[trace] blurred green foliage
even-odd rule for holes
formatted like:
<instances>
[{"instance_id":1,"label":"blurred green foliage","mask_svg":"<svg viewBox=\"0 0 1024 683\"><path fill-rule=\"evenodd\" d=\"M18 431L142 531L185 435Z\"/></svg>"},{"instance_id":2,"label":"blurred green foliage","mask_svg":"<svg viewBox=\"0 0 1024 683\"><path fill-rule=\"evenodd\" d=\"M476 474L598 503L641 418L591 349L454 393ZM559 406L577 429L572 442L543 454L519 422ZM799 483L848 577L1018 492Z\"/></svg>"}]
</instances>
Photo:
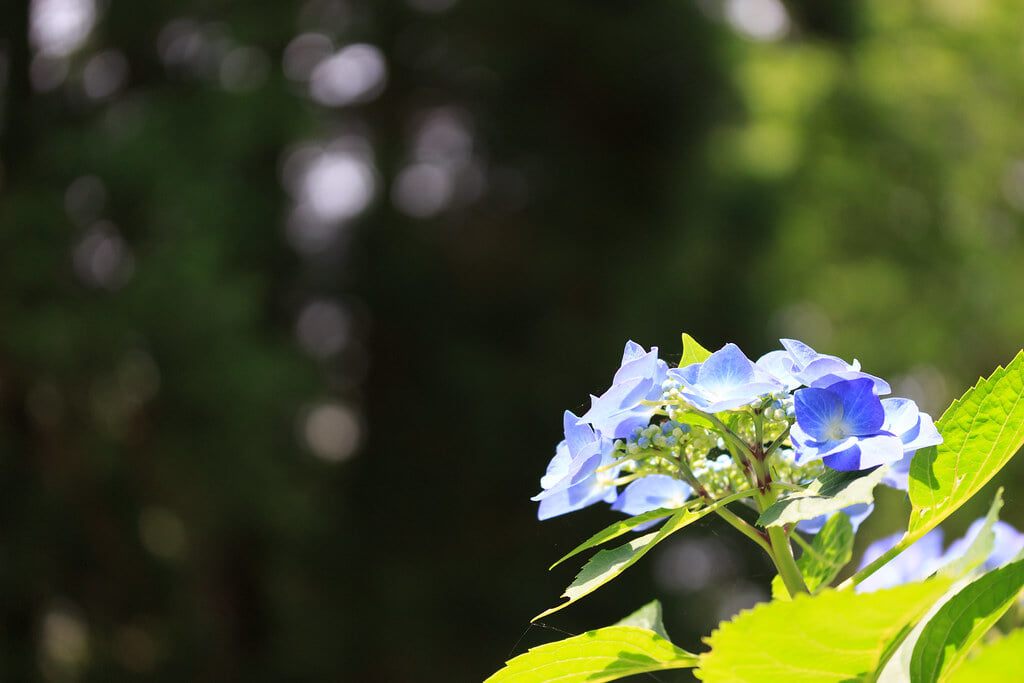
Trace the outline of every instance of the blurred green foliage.
<instances>
[{"instance_id":1,"label":"blurred green foliage","mask_svg":"<svg viewBox=\"0 0 1024 683\"><path fill-rule=\"evenodd\" d=\"M539 525L529 498L559 436L560 414L605 388L627 337L677 355L680 330L714 349L729 340L767 352L783 334L862 363L936 414L978 375L1011 358L1024 341L1024 80L1021 11L1012 1L787 2L781 30L758 39L772 0L628 5L604 2L397 2L100 3L88 37L66 56L49 57L28 31L38 0L0 9L0 519L0 667L10 680L477 680L550 634L527 623L568 581L545 566L611 518L601 509ZM711 523L547 626L574 632L612 621L658 594L675 641L693 649L719 616L767 593L769 569L737 539ZM341 141L371 150L370 205L335 223L306 225L296 216L295 149ZM324 105L283 64L303 33L379 47L388 70L382 91L346 105ZM457 161L449 195L402 194L402 174L419 162L441 171ZM311 302L344 313L344 340L326 347L302 337ZM673 567L697 557L726 564L704 591L671 578ZM1006 516L1021 526L1011 481L1021 469L1010 466ZM424 153L424 130L448 130ZM861 536L897 525L882 515ZM882 512L905 514L906 502L892 499Z\"/></svg>"}]
</instances>

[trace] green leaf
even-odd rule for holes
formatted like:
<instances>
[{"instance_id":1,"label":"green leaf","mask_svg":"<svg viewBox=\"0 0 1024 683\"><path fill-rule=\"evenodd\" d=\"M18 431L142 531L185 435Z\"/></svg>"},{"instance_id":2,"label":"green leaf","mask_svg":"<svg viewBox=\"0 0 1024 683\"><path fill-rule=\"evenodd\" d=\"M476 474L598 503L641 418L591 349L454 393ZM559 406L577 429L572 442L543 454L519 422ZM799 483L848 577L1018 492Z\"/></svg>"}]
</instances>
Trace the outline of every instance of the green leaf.
<instances>
[{"instance_id":1,"label":"green leaf","mask_svg":"<svg viewBox=\"0 0 1024 683\"><path fill-rule=\"evenodd\" d=\"M564 683L597 683L616 680L627 676L665 670L694 667L698 661L696 656L683 650L652 630L626 626L612 626L591 631L560 641L539 646L507 662L505 667L487 679L484 683L547 683L552 680Z\"/></svg>"},{"instance_id":2,"label":"green leaf","mask_svg":"<svg viewBox=\"0 0 1024 683\"><path fill-rule=\"evenodd\" d=\"M753 490L746 490L717 501L711 505L694 510L685 507L675 511L673 515L659 530L634 539L623 545L610 550L601 550L589 560L563 594L568 600L534 617L533 622L560 610L592 592L615 578L638 560L663 539L722 506L739 499L753 494Z\"/></svg>"},{"instance_id":3,"label":"green leaf","mask_svg":"<svg viewBox=\"0 0 1024 683\"><path fill-rule=\"evenodd\" d=\"M811 545L805 548L797 563L808 589L813 593L829 584L851 559L854 540L854 531L851 521L845 513L839 512L832 516L815 536ZM789 595L780 576L776 576L772 583L772 598L790 599Z\"/></svg>"},{"instance_id":4,"label":"green leaf","mask_svg":"<svg viewBox=\"0 0 1024 683\"><path fill-rule=\"evenodd\" d=\"M912 509L908 530L912 542L937 525L976 493L1014 454L1024 442L1024 350L1005 368L997 368L989 378L981 380L948 408L936 424L945 441L941 445L919 450L913 458L910 470L909 493Z\"/></svg>"},{"instance_id":5,"label":"green leaf","mask_svg":"<svg viewBox=\"0 0 1024 683\"><path fill-rule=\"evenodd\" d=\"M663 623L662 604L657 600L653 600L618 622L613 626L629 626L653 631L666 639L669 639Z\"/></svg>"},{"instance_id":6,"label":"green leaf","mask_svg":"<svg viewBox=\"0 0 1024 683\"><path fill-rule=\"evenodd\" d=\"M944 566L939 571L955 580L965 575L970 571L984 562L995 549L995 534L992 529L998 518L999 512L1003 504L1002 497L1003 488L999 487L995 495L982 527L963 555L953 560Z\"/></svg>"},{"instance_id":7,"label":"green leaf","mask_svg":"<svg viewBox=\"0 0 1024 683\"><path fill-rule=\"evenodd\" d=\"M794 600L763 603L720 626L706 641L712 650L701 655L697 677L708 682L790 683L804 681L819 683L844 681L870 674L877 666L889 640L917 620L949 586L949 579L936 578L925 581L865 594L827 589L816 595L800 594Z\"/></svg>"},{"instance_id":8,"label":"green leaf","mask_svg":"<svg viewBox=\"0 0 1024 683\"><path fill-rule=\"evenodd\" d=\"M970 583L971 578L962 578L955 581L947 590L928 610L917 623L896 636L889 641L874 679L869 679L868 683L875 680L879 683L910 683L910 664L914 649L926 625L944 604Z\"/></svg>"},{"instance_id":9,"label":"green leaf","mask_svg":"<svg viewBox=\"0 0 1024 683\"><path fill-rule=\"evenodd\" d=\"M697 513L697 506L704 503L700 499L692 502L681 508L662 508L619 521L605 528L588 539L554 563L549 569L552 569L568 559L584 551L621 536L637 526L647 522L676 514L682 509L688 509ZM740 499L754 495L756 489L747 489L715 502L706 508L707 512Z\"/></svg>"},{"instance_id":10,"label":"green leaf","mask_svg":"<svg viewBox=\"0 0 1024 683\"><path fill-rule=\"evenodd\" d=\"M764 527L781 525L810 519L837 511L856 503L869 503L873 501L873 490L883 476L886 468L882 466L871 470L846 472L827 470L803 491L790 495L767 508L759 517L757 524Z\"/></svg>"},{"instance_id":11,"label":"green leaf","mask_svg":"<svg viewBox=\"0 0 1024 683\"><path fill-rule=\"evenodd\" d=\"M682 333L682 357L678 367L684 367L696 363L703 363L712 353L700 345L693 337L686 333Z\"/></svg>"},{"instance_id":12,"label":"green leaf","mask_svg":"<svg viewBox=\"0 0 1024 683\"><path fill-rule=\"evenodd\" d=\"M949 678L951 683L976 683L980 681L998 681L1002 683L1024 683L1024 666L1021 666L1021 652L1024 652L1024 629L1018 629L1011 632L1000 640L982 649L974 658L966 660Z\"/></svg>"},{"instance_id":13,"label":"green leaf","mask_svg":"<svg viewBox=\"0 0 1024 683\"><path fill-rule=\"evenodd\" d=\"M555 562L549 569L552 569L568 559L586 550L621 536L641 524L669 516L678 512L678 509L668 508L659 508L615 523L598 532Z\"/></svg>"},{"instance_id":14,"label":"green leaf","mask_svg":"<svg viewBox=\"0 0 1024 683\"><path fill-rule=\"evenodd\" d=\"M983 575L963 589L941 607L923 629L915 647L911 661L910 676L912 683L930 683L947 680L952 670L960 664L970 650L1009 608L1024 587L1024 560L1019 560Z\"/></svg>"},{"instance_id":15,"label":"green leaf","mask_svg":"<svg viewBox=\"0 0 1024 683\"><path fill-rule=\"evenodd\" d=\"M997 492L981 530L963 555L938 570L941 575L955 581L950 588L929 610L918 624L908 633L890 643L893 651L882 660L889 660L879 674L877 680L881 683L910 683L910 666L915 648L926 625L941 608L971 582L965 575L984 561L992 551L994 544L994 534L991 529L1002 505L1001 488Z\"/></svg>"}]
</instances>

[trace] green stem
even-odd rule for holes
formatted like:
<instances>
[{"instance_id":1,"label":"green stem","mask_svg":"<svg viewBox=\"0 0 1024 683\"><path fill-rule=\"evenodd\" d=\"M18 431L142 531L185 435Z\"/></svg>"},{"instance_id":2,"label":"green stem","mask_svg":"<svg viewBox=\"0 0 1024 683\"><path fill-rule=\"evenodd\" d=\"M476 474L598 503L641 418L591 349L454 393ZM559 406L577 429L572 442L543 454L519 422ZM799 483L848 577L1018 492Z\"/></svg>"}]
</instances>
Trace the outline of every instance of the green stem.
<instances>
[{"instance_id":1,"label":"green stem","mask_svg":"<svg viewBox=\"0 0 1024 683\"><path fill-rule=\"evenodd\" d=\"M838 590L851 588L859 584L892 559L912 544L918 538L911 538L908 534L898 543L875 560L839 585Z\"/></svg>"},{"instance_id":2,"label":"green stem","mask_svg":"<svg viewBox=\"0 0 1024 683\"><path fill-rule=\"evenodd\" d=\"M766 458L772 454L785 440L790 435L791 426L787 426L783 433L772 442L764 452L764 457Z\"/></svg>"},{"instance_id":3,"label":"green stem","mask_svg":"<svg viewBox=\"0 0 1024 683\"><path fill-rule=\"evenodd\" d=\"M724 507L720 507L715 510L716 513L731 525L756 543L770 556L775 557L768 540L763 533L759 531L730 510Z\"/></svg>"},{"instance_id":4,"label":"green stem","mask_svg":"<svg viewBox=\"0 0 1024 683\"><path fill-rule=\"evenodd\" d=\"M769 538L773 551L772 558L790 595L794 597L799 593L809 593L808 589L793 556L791 547L785 531L780 526L769 526L768 531Z\"/></svg>"}]
</instances>

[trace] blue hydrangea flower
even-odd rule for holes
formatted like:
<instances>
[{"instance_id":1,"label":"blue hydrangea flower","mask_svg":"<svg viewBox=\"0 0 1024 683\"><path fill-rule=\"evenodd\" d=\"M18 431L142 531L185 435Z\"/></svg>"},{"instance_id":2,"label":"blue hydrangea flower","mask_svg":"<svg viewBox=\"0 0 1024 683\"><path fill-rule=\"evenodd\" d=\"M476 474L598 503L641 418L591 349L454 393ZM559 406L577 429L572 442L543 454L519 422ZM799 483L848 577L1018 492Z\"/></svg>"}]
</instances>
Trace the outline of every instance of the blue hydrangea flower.
<instances>
[{"instance_id":1,"label":"blue hydrangea flower","mask_svg":"<svg viewBox=\"0 0 1024 683\"><path fill-rule=\"evenodd\" d=\"M1020 533L1011 525L998 519L993 525L992 530L995 536L994 550L985 560L982 565L985 570L990 570L998 567L1014 559L1024 547L1024 534ZM957 540L952 543L941 558L941 565L949 562L962 556L977 537L985 521L983 517L972 522L963 538Z\"/></svg>"},{"instance_id":2,"label":"blue hydrangea flower","mask_svg":"<svg viewBox=\"0 0 1024 683\"><path fill-rule=\"evenodd\" d=\"M643 477L632 482L625 488L612 505L612 509L617 510L629 515L637 515L660 508L678 508L685 504L692 494L692 488L684 482L667 475L654 474Z\"/></svg>"},{"instance_id":3,"label":"blue hydrangea flower","mask_svg":"<svg viewBox=\"0 0 1024 683\"><path fill-rule=\"evenodd\" d=\"M796 420L791 430L791 440L796 450L798 464L821 458L831 469L847 471L860 470L900 460L904 454L903 443L898 436L883 430L885 412L880 400L874 393L874 383L868 377L849 380L841 380L825 388L807 387L796 392L794 396Z\"/></svg>"},{"instance_id":4,"label":"blue hydrangea flower","mask_svg":"<svg viewBox=\"0 0 1024 683\"><path fill-rule=\"evenodd\" d=\"M909 469L914 453L921 448L940 444L943 440L929 414L920 412L914 401L904 398L889 398L881 401L885 414L882 429L899 437L903 445L903 457L892 464L882 480L883 484L906 491L909 487Z\"/></svg>"},{"instance_id":5,"label":"blue hydrangea flower","mask_svg":"<svg viewBox=\"0 0 1024 683\"><path fill-rule=\"evenodd\" d=\"M963 556L980 531L985 520L981 518L972 523L965 536L954 541L944 553L942 528L935 528L857 586L857 592L870 592L924 579L948 563ZM1024 535L1004 521L996 521L992 527L995 537L994 549L981 565L984 570L991 570L1012 560L1024 547ZM897 544L904 534L897 533L872 543L866 550L858 569L862 569Z\"/></svg>"},{"instance_id":6,"label":"blue hydrangea flower","mask_svg":"<svg viewBox=\"0 0 1024 683\"><path fill-rule=\"evenodd\" d=\"M661 508L678 508L683 506L692 494L692 490L689 485L668 475L649 475L632 482L621 492L612 506L614 510L633 516ZM661 520L653 520L634 527L632 531L641 532L657 524Z\"/></svg>"},{"instance_id":7,"label":"blue hydrangea flower","mask_svg":"<svg viewBox=\"0 0 1024 683\"><path fill-rule=\"evenodd\" d=\"M757 360L758 367L781 381L790 392L800 386L817 387L826 386L842 379L868 378L873 382L875 393L882 395L890 393L891 388L884 380L860 371L860 363L855 359L852 365L837 357L818 353L811 347L799 341L791 339L780 339L785 349L769 352Z\"/></svg>"},{"instance_id":8,"label":"blue hydrangea flower","mask_svg":"<svg viewBox=\"0 0 1024 683\"><path fill-rule=\"evenodd\" d=\"M669 377L679 383L678 391L681 398L691 406L704 413L716 413L739 408L759 400L762 396L782 390L784 385L751 362L735 344L729 343L709 356L705 361L668 371Z\"/></svg>"},{"instance_id":9,"label":"blue hydrangea flower","mask_svg":"<svg viewBox=\"0 0 1024 683\"><path fill-rule=\"evenodd\" d=\"M649 352L633 341L628 341L625 347L620 368L614 376L612 386L599 397L591 396L591 407L579 420L592 424L597 431L609 438L625 438L637 427L645 428L656 411L656 406L642 405L643 401L660 399L662 395L662 384L666 379L668 368L666 363L657 357L658 348L653 346Z\"/></svg>"},{"instance_id":10,"label":"blue hydrangea flower","mask_svg":"<svg viewBox=\"0 0 1024 683\"><path fill-rule=\"evenodd\" d=\"M935 528L875 572L856 587L857 592L871 592L924 579L942 566L943 533L941 528ZM904 534L900 532L871 543L865 551L859 569L863 569L898 543Z\"/></svg>"},{"instance_id":11,"label":"blue hydrangea flower","mask_svg":"<svg viewBox=\"0 0 1024 683\"><path fill-rule=\"evenodd\" d=\"M565 438L556 448L556 453L541 480L542 492L530 499L540 502L538 518L544 519L581 509L599 501L613 502L617 496L614 481L620 467L607 467L613 462L614 442L610 439L601 437L588 425L579 423L579 418L570 411L566 411L563 419ZM599 472L599 468L607 468Z\"/></svg>"},{"instance_id":12,"label":"blue hydrangea flower","mask_svg":"<svg viewBox=\"0 0 1024 683\"><path fill-rule=\"evenodd\" d=\"M856 534L856 532L861 524L873 511L874 507L874 503L859 503L847 507L840 510L849 516L853 530ZM826 515L821 515L812 519L799 521L796 526L799 530L809 534L817 534L824 526L834 513Z\"/></svg>"}]
</instances>

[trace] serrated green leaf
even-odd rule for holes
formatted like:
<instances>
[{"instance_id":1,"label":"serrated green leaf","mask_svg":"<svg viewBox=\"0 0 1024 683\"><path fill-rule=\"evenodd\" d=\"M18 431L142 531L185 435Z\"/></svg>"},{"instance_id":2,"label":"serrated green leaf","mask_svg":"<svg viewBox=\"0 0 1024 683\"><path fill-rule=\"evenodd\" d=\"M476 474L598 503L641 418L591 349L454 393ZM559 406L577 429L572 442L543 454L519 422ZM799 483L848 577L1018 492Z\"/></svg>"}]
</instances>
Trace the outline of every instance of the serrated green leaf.
<instances>
[{"instance_id":1,"label":"serrated green leaf","mask_svg":"<svg viewBox=\"0 0 1024 683\"><path fill-rule=\"evenodd\" d=\"M682 508L662 508L635 516L615 523L598 532L558 560L548 569L552 569L568 559L586 550L597 546L621 536L638 526L644 523L677 514L681 509L687 509L696 512L700 510L696 507L704 503L696 499ZM755 494L755 489L747 489L717 501L706 508L706 514L720 507ZM701 517L696 517L692 522Z\"/></svg>"},{"instance_id":2,"label":"serrated green leaf","mask_svg":"<svg viewBox=\"0 0 1024 683\"><path fill-rule=\"evenodd\" d=\"M621 536L638 526L651 521L667 517L678 512L678 508L660 508L615 523L598 532L555 562L549 569L552 569L568 559L586 550L597 546Z\"/></svg>"},{"instance_id":3,"label":"serrated green leaf","mask_svg":"<svg viewBox=\"0 0 1024 683\"><path fill-rule=\"evenodd\" d=\"M947 680L952 670L960 664L970 650L1009 608L1024 587L1024 559L985 574L968 585L942 606L925 626L915 646L910 666L910 680L914 683L931 683Z\"/></svg>"},{"instance_id":4,"label":"serrated green leaf","mask_svg":"<svg viewBox=\"0 0 1024 683\"><path fill-rule=\"evenodd\" d=\"M720 500L711 505L694 510L685 507L678 510L661 526L659 530L634 539L626 544L610 550L602 550L595 554L583 567L562 596L568 600L534 617L534 621L558 611L587 595L616 577L637 561L658 543L677 531L709 514L716 509L740 498L752 495L753 490L746 490Z\"/></svg>"},{"instance_id":5,"label":"serrated green leaf","mask_svg":"<svg viewBox=\"0 0 1024 683\"><path fill-rule=\"evenodd\" d=\"M701 655L697 677L709 683L791 683L803 681L821 683L846 681L869 674L877 667L888 640L918 619L949 586L949 579L935 578L927 581L865 594L827 589L816 595L801 594L791 601L776 601L761 604L723 624L705 641L712 650Z\"/></svg>"},{"instance_id":6,"label":"serrated green leaf","mask_svg":"<svg viewBox=\"0 0 1024 683\"><path fill-rule=\"evenodd\" d=\"M915 540L937 525L976 493L1014 454L1024 443L1024 350L1004 369L1000 367L987 379L983 379L950 406L938 421L937 426L945 441L938 446L919 450L911 461L909 491L912 508L907 534Z\"/></svg>"},{"instance_id":7,"label":"serrated green leaf","mask_svg":"<svg viewBox=\"0 0 1024 683\"><path fill-rule=\"evenodd\" d=\"M665 670L694 667L697 662L697 656L683 650L652 630L626 626L613 626L594 630L560 641L539 646L507 662L506 666L487 679L484 683L547 683L554 680L563 683L598 683L615 680L632 675Z\"/></svg>"},{"instance_id":8,"label":"serrated green leaf","mask_svg":"<svg viewBox=\"0 0 1024 683\"><path fill-rule=\"evenodd\" d=\"M678 367L684 367L696 363L703 363L712 353L700 345L693 337L686 333L682 333L682 357Z\"/></svg>"},{"instance_id":9,"label":"serrated green leaf","mask_svg":"<svg viewBox=\"0 0 1024 683\"><path fill-rule=\"evenodd\" d=\"M885 466L869 470L846 472L827 470L803 491L792 494L768 507L759 517L757 524L764 527L781 525L810 519L835 512L851 505L861 503L869 503L873 501L873 489L879 483L885 472Z\"/></svg>"},{"instance_id":10,"label":"serrated green leaf","mask_svg":"<svg viewBox=\"0 0 1024 683\"><path fill-rule=\"evenodd\" d=\"M653 600L618 622L613 626L627 626L650 630L667 639L669 639L663 623L663 612L661 603L657 600Z\"/></svg>"},{"instance_id":11,"label":"serrated green leaf","mask_svg":"<svg viewBox=\"0 0 1024 683\"><path fill-rule=\"evenodd\" d=\"M977 683L981 681L997 681L1001 683L1024 683L1024 668L1021 664L1021 654L1024 650L1024 629L1018 629L1011 632L1000 640L980 650L976 656L967 660L953 672L949 679L950 683Z\"/></svg>"},{"instance_id":12,"label":"serrated green leaf","mask_svg":"<svg viewBox=\"0 0 1024 683\"><path fill-rule=\"evenodd\" d=\"M999 512L1003 504L1002 497L1003 488L1001 486L997 491L981 528L963 555L951 561L938 571L955 580L965 575L970 571L981 564L991 555L995 548L995 534L992 529L998 518Z\"/></svg>"},{"instance_id":13,"label":"serrated green leaf","mask_svg":"<svg viewBox=\"0 0 1024 683\"><path fill-rule=\"evenodd\" d=\"M813 593L828 585L851 559L855 533L850 519L845 513L839 512L832 516L815 536L810 546L805 546L803 553L796 562L808 589ZM780 576L776 576L772 582L772 598L791 599Z\"/></svg>"}]
</instances>

